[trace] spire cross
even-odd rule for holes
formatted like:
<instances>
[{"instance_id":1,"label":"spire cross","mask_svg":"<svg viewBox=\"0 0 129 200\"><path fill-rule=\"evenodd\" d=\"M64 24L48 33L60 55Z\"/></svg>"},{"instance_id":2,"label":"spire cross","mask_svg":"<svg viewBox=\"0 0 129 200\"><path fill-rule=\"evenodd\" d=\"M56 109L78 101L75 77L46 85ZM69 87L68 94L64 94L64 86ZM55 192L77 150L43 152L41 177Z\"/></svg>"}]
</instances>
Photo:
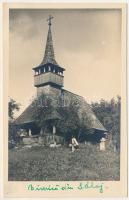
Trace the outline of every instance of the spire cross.
<instances>
[{"instance_id":1,"label":"spire cross","mask_svg":"<svg viewBox=\"0 0 129 200\"><path fill-rule=\"evenodd\" d=\"M48 20L47 18L48 24L50 27L51 25L51 21L54 17L50 15L49 16Z\"/></svg>"}]
</instances>

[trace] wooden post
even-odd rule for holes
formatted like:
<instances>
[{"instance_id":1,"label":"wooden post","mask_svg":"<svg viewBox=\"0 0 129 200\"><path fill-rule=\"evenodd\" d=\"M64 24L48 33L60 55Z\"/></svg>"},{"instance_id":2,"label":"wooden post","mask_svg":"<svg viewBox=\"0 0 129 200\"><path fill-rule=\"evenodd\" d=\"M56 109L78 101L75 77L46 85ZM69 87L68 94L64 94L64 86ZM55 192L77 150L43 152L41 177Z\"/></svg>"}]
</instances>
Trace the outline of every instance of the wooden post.
<instances>
[{"instance_id":1,"label":"wooden post","mask_svg":"<svg viewBox=\"0 0 129 200\"><path fill-rule=\"evenodd\" d=\"M55 143L55 139L56 129L55 125L53 125L53 140Z\"/></svg>"},{"instance_id":2,"label":"wooden post","mask_svg":"<svg viewBox=\"0 0 129 200\"><path fill-rule=\"evenodd\" d=\"M43 128L41 128L40 131L40 136L43 136Z\"/></svg>"},{"instance_id":3,"label":"wooden post","mask_svg":"<svg viewBox=\"0 0 129 200\"><path fill-rule=\"evenodd\" d=\"M29 129L29 136L32 136L31 131L31 129Z\"/></svg>"},{"instance_id":4,"label":"wooden post","mask_svg":"<svg viewBox=\"0 0 129 200\"><path fill-rule=\"evenodd\" d=\"M49 65L48 70L49 71L51 71L51 67Z\"/></svg>"}]
</instances>

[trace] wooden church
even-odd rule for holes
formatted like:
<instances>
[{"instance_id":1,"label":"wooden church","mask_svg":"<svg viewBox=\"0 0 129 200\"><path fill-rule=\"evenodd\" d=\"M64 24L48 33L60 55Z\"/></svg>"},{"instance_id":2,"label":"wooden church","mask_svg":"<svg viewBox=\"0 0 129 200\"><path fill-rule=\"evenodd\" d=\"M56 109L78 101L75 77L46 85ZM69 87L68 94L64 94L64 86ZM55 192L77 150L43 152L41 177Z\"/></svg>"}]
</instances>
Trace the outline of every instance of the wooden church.
<instances>
[{"instance_id":1,"label":"wooden church","mask_svg":"<svg viewBox=\"0 0 129 200\"><path fill-rule=\"evenodd\" d=\"M90 106L85 100L84 98L80 96L68 91L63 88L64 86L63 81L64 83L64 77L63 72L66 70L58 64L55 59L53 44L51 29L51 19L54 18L50 16L48 20L48 32L46 46L44 56L42 62L37 66L33 68L34 74L34 85L37 89L37 97L40 97L40 95L45 94L50 94L54 97L55 96L56 97L62 95L65 97L77 99L80 102L81 106L79 113L80 117L82 112L86 114L86 115L90 121L88 129L90 134L91 131L91 138L95 138L93 139L99 138L99 142L106 134L106 130L102 124L100 122L93 112ZM23 131L24 132L23 137L24 143L28 144L33 143L43 142L47 139L48 140L52 138L53 138L53 134L55 135L56 139L60 138L59 142L64 140L63 136L56 130L56 126L52 124L51 129L49 129L48 133L46 133L47 137L43 136L41 140L41 130L36 124L33 116L32 113L33 106L29 105L21 115L17 118L15 122L19 129ZM60 120L58 117L58 113L55 114L51 113L49 117L45 119L47 124L48 121L50 125L54 119L58 118L58 120Z\"/></svg>"}]
</instances>

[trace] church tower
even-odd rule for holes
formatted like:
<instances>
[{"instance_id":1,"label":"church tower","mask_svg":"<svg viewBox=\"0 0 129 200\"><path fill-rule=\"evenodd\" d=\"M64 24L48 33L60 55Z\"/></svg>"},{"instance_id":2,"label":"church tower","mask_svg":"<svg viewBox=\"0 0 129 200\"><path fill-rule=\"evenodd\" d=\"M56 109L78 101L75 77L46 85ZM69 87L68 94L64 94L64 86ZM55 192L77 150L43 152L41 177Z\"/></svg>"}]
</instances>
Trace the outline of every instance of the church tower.
<instances>
[{"instance_id":1,"label":"church tower","mask_svg":"<svg viewBox=\"0 0 129 200\"><path fill-rule=\"evenodd\" d=\"M51 93L56 95L60 95L62 87L63 87L63 82L64 78L63 73L65 69L59 66L55 59L53 44L52 38L51 27L51 19L53 19L52 15L51 17L50 15L48 20L47 18L48 24L48 32L46 46L44 56L42 61L40 65L36 67L33 68L34 72L34 85L37 89L37 96L39 96L43 93Z\"/></svg>"}]
</instances>

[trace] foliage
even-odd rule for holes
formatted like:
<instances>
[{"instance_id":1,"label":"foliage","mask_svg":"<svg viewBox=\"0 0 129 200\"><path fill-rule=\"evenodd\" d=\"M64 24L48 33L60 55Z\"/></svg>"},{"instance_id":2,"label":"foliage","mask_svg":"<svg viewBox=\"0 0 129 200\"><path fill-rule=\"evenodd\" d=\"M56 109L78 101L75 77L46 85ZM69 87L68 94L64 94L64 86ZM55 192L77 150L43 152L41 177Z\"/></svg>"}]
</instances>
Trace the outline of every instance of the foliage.
<instances>
[{"instance_id":1,"label":"foliage","mask_svg":"<svg viewBox=\"0 0 129 200\"><path fill-rule=\"evenodd\" d=\"M56 127L61 134L65 136L67 135L71 136L72 134L76 133L79 128L81 125L81 123L78 115L79 103L76 99L70 98L66 100L68 100L67 104L64 104L62 101L61 97L54 97L50 95L49 96L44 94L37 99L36 98L33 104L33 116L38 126L44 131L47 123L50 124L48 119L48 115L51 119L51 122L57 125L56 126Z\"/></svg>"},{"instance_id":2,"label":"foliage","mask_svg":"<svg viewBox=\"0 0 129 200\"><path fill-rule=\"evenodd\" d=\"M54 106L52 101L52 97L44 94L42 94L42 95L34 100L32 105L33 107L33 114L32 112L33 118L34 118L36 123L38 127L42 129L44 133L46 126L46 118L53 112Z\"/></svg>"},{"instance_id":3,"label":"foliage","mask_svg":"<svg viewBox=\"0 0 129 200\"><path fill-rule=\"evenodd\" d=\"M50 115L54 123L56 123L56 127L59 133L61 133L65 138L68 142L72 135L78 136L77 135L81 129L84 133L89 133L86 130L88 125L91 123L85 112L81 112L81 117L79 117L79 112L80 106L82 106L78 100L74 98L71 98L67 99L69 103L67 104L61 104L58 102L62 102L59 97L54 98L53 96L43 94L40 98L35 100L34 106L33 113L35 119L38 126L44 131L47 123L50 124L48 120L46 120ZM108 102L102 99L101 100L100 102L96 102L91 104L91 106L94 112L100 121L105 127L112 135L112 140L115 148L118 150L120 149L120 115L121 99L118 95L117 99L118 100L112 99ZM55 118L58 113L60 117L59 120ZM57 113L53 115L52 113Z\"/></svg>"},{"instance_id":4,"label":"foliage","mask_svg":"<svg viewBox=\"0 0 129 200\"><path fill-rule=\"evenodd\" d=\"M71 149L64 147L56 148L38 147L34 147L30 149L25 149L13 150L9 151L9 181L79 181L81 180L86 181L90 181L94 180L99 181L119 181L120 176L119 169L120 171L119 154L110 150L103 152L99 151L96 145L80 145L80 149L71 154Z\"/></svg>"},{"instance_id":5,"label":"foliage","mask_svg":"<svg viewBox=\"0 0 129 200\"><path fill-rule=\"evenodd\" d=\"M69 97L69 104L64 106L61 106L57 107L57 110L61 117L62 118L58 121L57 125L57 129L61 132L67 137L67 135L71 137L71 135L75 135L75 134L79 128L80 126L80 120L78 114L79 106L79 102L76 102L78 101L72 98L70 99Z\"/></svg>"},{"instance_id":6,"label":"foliage","mask_svg":"<svg viewBox=\"0 0 129 200\"><path fill-rule=\"evenodd\" d=\"M121 97L119 96L117 96L117 100L114 99L114 98L109 101L109 102L102 99L101 100L99 103L97 102L91 104L93 110L96 115L101 122L105 127L112 135L112 139L114 146L117 150L120 150L120 126L121 108Z\"/></svg>"},{"instance_id":7,"label":"foliage","mask_svg":"<svg viewBox=\"0 0 129 200\"><path fill-rule=\"evenodd\" d=\"M20 138L19 137L18 132L18 128L15 124L14 122L9 122L9 136L8 134L9 138L8 137L9 141L16 141L14 142L18 143Z\"/></svg>"},{"instance_id":8,"label":"foliage","mask_svg":"<svg viewBox=\"0 0 129 200\"><path fill-rule=\"evenodd\" d=\"M16 103L16 101L12 99L11 98L8 104L8 108L9 120L9 132L8 137L9 141L15 141L17 143L19 141L19 137L17 133L18 131L18 129L16 125L15 126L14 118L15 120L14 115L15 111L19 111L20 107L20 104Z\"/></svg>"},{"instance_id":9,"label":"foliage","mask_svg":"<svg viewBox=\"0 0 129 200\"><path fill-rule=\"evenodd\" d=\"M19 111L20 107L20 104L16 103L16 101L12 99L10 99L8 106L9 119L12 120L14 119L14 113L15 111Z\"/></svg>"}]
</instances>

